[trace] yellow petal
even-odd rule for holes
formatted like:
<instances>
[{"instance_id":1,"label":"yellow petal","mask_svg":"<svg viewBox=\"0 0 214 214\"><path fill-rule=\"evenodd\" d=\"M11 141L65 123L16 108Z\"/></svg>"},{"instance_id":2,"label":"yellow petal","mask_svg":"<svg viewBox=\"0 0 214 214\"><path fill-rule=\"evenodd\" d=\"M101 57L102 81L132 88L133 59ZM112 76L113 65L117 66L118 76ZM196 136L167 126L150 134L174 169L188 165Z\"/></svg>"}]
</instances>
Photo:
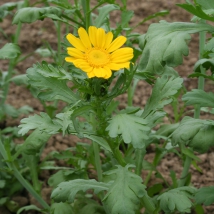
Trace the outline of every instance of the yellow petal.
<instances>
[{"instance_id":1,"label":"yellow petal","mask_svg":"<svg viewBox=\"0 0 214 214\"><path fill-rule=\"evenodd\" d=\"M71 45L78 49L82 51L85 51L86 50L80 39L75 37L74 35L70 34L69 33L66 37L68 41L69 41Z\"/></svg>"},{"instance_id":2,"label":"yellow petal","mask_svg":"<svg viewBox=\"0 0 214 214\"><path fill-rule=\"evenodd\" d=\"M89 73L93 70L93 66L92 68L86 61L84 64L83 62L80 66L80 67L84 72Z\"/></svg>"},{"instance_id":3,"label":"yellow petal","mask_svg":"<svg viewBox=\"0 0 214 214\"><path fill-rule=\"evenodd\" d=\"M68 47L67 50L69 55L76 58L84 58L84 54L79 50L75 48Z\"/></svg>"},{"instance_id":4,"label":"yellow petal","mask_svg":"<svg viewBox=\"0 0 214 214\"><path fill-rule=\"evenodd\" d=\"M106 40L105 36L105 32L104 29L100 28L98 28L96 36L97 46L97 47L102 48L103 48L105 44L105 38Z\"/></svg>"},{"instance_id":5,"label":"yellow petal","mask_svg":"<svg viewBox=\"0 0 214 214\"><path fill-rule=\"evenodd\" d=\"M108 67L112 70L118 71L119 70L123 68L129 68L130 64L130 62L120 63L112 63L114 62L110 63L106 66Z\"/></svg>"},{"instance_id":6,"label":"yellow petal","mask_svg":"<svg viewBox=\"0 0 214 214\"><path fill-rule=\"evenodd\" d=\"M89 30L89 36L90 40L94 47L98 46L97 45L96 35L97 33L97 28L94 26L90 26L88 32Z\"/></svg>"},{"instance_id":7,"label":"yellow petal","mask_svg":"<svg viewBox=\"0 0 214 214\"><path fill-rule=\"evenodd\" d=\"M81 41L86 48L89 49L91 48L91 44L88 34L84 28L80 27L78 30L78 33Z\"/></svg>"},{"instance_id":8,"label":"yellow petal","mask_svg":"<svg viewBox=\"0 0 214 214\"><path fill-rule=\"evenodd\" d=\"M133 49L128 47L124 48L121 48L115 51L111 54L111 62L116 63L121 63L129 61L133 58Z\"/></svg>"},{"instance_id":9,"label":"yellow petal","mask_svg":"<svg viewBox=\"0 0 214 214\"><path fill-rule=\"evenodd\" d=\"M105 69L101 68L96 68L96 66L93 70L93 74L94 73L96 77L105 77L106 76L106 72Z\"/></svg>"},{"instance_id":10,"label":"yellow petal","mask_svg":"<svg viewBox=\"0 0 214 214\"><path fill-rule=\"evenodd\" d=\"M90 79L91 78L95 77L95 74L92 72L94 71L87 73L87 75Z\"/></svg>"},{"instance_id":11,"label":"yellow petal","mask_svg":"<svg viewBox=\"0 0 214 214\"><path fill-rule=\"evenodd\" d=\"M105 66L104 68L106 72L106 74L104 78L107 79L111 77L112 73L112 72L109 67Z\"/></svg>"},{"instance_id":12,"label":"yellow petal","mask_svg":"<svg viewBox=\"0 0 214 214\"><path fill-rule=\"evenodd\" d=\"M81 59L76 59L73 63L76 67L81 68L81 65L85 64L85 60Z\"/></svg>"},{"instance_id":13,"label":"yellow petal","mask_svg":"<svg viewBox=\"0 0 214 214\"><path fill-rule=\"evenodd\" d=\"M70 62L73 63L76 59L72 57L66 57L65 60L66 62Z\"/></svg>"},{"instance_id":14,"label":"yellow petal","mask_svg":"<svg viewBox=\"0 0 214 214\"><path fill-rule=\"evenodd\" d=\"M120 36L116 38L109 46L107 50L108 52L112 52L116 50L122 46L126 41L127 40L126 37L122 36Z\"/></svg>"},{"instance_id":15,"label":"yellow petal","mask_svg":"<svg viewBox=\"0 0 214 214\"><path fill-rule=\"evenodd\" d=\"M109 46L111 43L113 39L113 33L112 32L108 32L105 37L106 37L105 40L105 44L103 48L105 49L109 48Z\"/></svg>"}]
</instances>

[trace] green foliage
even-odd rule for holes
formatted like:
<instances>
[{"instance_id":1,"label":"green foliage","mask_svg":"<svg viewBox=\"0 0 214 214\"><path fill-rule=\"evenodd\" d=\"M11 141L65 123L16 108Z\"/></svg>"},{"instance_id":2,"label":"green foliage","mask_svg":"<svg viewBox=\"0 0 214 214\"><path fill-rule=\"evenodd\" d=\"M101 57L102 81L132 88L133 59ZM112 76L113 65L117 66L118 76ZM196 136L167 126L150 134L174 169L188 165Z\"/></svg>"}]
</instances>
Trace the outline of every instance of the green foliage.
<instances>
[{"instance_id":1,"label":"green foliage","mask_svg":"<svg viewBox=\"0 0 214 214\"><path fill-rule=\"evenodd\" d=\"M160 201L160 207L164 212L168 213L172 213L172 212L177 210L178 211L181 213L189 213L191 212L190 207L191 209L192 204L191 200L196 191L196 189L192 187L178 187L180 188L173 189L166 192L161 195L156 199L159 201Z\"/></svg>"},{"instance_id":2,"label":"green foliage","mask_svg":"<svg viewBox=\"0 0 214 214\"><path fill-rule=\"evenodd\" d=\"M67 81L63 79L66 79L66 74L65 76L63 72L64 70L60 68L58 69L54 68L50 64L48 67L46 63L41 65L37 64L27 70L27 76L32 87L37 88L41 90L42 91L38 93L38 98L45 101L61 100L70 104L76 102L77 98L73 91L66 85Z\"/></svg>"},{"instance_id":3,"label":"green foliage","mask_svg":"<svg viewBox=\"0 0 214 214\"><path fill-rule=\"evenodd\" d=\"M187 43L190 39L190 34L191 34L203 31L209 31L213 33L214 29L211 25L203 24L185 23L179 22L169 23L165 21L161 21L160 23L156 24L151 24L145 36L146 37L141 38L141 46L142 50L143 50L138 69L142 72L150 72L156 74L156 73L160 74L164 72L165 66L175 67L181 64L183 55L187 56L189 52L188 48Z\"/></svg>"},{"instance_id":4,"label":"green foliage","mask_svg":"<svg viewBox=\"0 0 214 214\"><path fill-rule=\"evenodd\" d=\"M55 200L53 201L59 202L63 202L67 201L70 203L74 201L75 197L76 194L80 191L84 191L84 192L88 190L93 189L95 194L99 193L100 191L104 191L109 189L109 184L106 184L101 182L97 182L97 181L93 179L89 180L77 179L75 180L69 181L60 183L56 189L54 189L51 195L51 198Z\"/></svg>"},{"instance_id":5,"label":"green foliage","mask_svg":"<svg viewBox=\"0 0 214 214\"><path fill-rule=\"evenodd\" d=\"M17 109L15 108L11 105L7 104L3 104L0 109L0 118L2 118L6 115L12 117L12 118L16 118L23 114L28 114L34 110L29 106L22 106L21 108Z\"/></svg>"},{"instance_id":6,"label":"green foliage","mask_svg":"<svg viewBox=\"0 0 214 214\"><path fill-rule=\"evenodd\" d=\"M113 4L108 4L106 5L98 8L98 13L99 13L95 20L94 21L96 27L101 27L106 20L106 19L111 11L118 10L121 8L117 5Z\"/></svg>"},{"instance_id":7,"label":"green foliage","mask_svg":"<svg viewBox=\"0 0 214 214\"><path fill-rule=\"evenodd\" d=\"M0 8L0 21L4 21L3 20L9 13L10 15L10 11L14 10L13 9L22 7L22 6L24 3L24 1L21 1L17 2L9 2L1 5Z\"/></svg>"},{"instance_id":8,"label":"green foliage","mask_svg":"<svg viewBox=\"0 0 214 214\"><path fill-rule=\"evenodd\" d=\"M135 115L131 114L126 114L120 113L112 118L109 122L109 126L105 129L109 132L109 137L115 138L119 135L122 135L122 137L125 143L132 143L133 147L136 148L142 148L146 147L144 141L148 139L148 136L150 129L147 125L147 121Z\"/></svg>"},{"instance_id":9,"label":"green foliage","mask_svg":"<svg viewBox=\"0 0 214 214\"><path fill-rule=\"evenodd\" d=\"M27 205L29 206L25 206L21 208L17 211L17 214L20 214L24 211L34 210L38 211L42 213L46 213L42 211L43 210L39 208L35 205Z\"/></svg>"},{"instance_id":10,"label":"green foliage","mask_svg":"<svg viewBox=\"0 0 214 214\"><path fill-rule=\"evenodd\" d=\"M203 205L208 206L212 204L213 202L214 204L214 186L210 186L206 187L203 187L199 189L196 193L195 198L196 203L199 204L205 204Z\"/></svg>"},{"instance_id":11,"label":"green foliage","mask_svg":"<svg viewBox=\"0 0 214 214\"><path fill-rule=\"evenodd\" d=\"M184 117L183 119L176 130L172 133L172 145L182 144L187 145L191 147L196 151L202 153L206 152L212 145L213 147L214 127L214 123L212 122L213 121L196 119L188 117Z\"/></svg>"},{"instance_id":12,"label":"green foliage","mask_svg":"<svg viewBox=\"0 0 214 214\"><path fill-rule=\"evenodd\" d=\"M213 74L214 72L214 60L212 59L201 59L197 61L194 66L194 71L197 72L201 72L201 70L200 66L201 66L207 70L210 69Z\"/></svg>"},{"instance_id":13,"label":"green foliage","mask_svg":"<svg viewBox=\"0 0 214 214\"><path fill-rule=\"evenodd\" d=\"M20 53L20 49L18 45L13 43L8 43L4 45L0 50L0 59L13 59L17 57L21 52Z\"/></svg>"},{"instance_id":14,"label":"green foliage","mask_svg":"<svg viewBox=\"0 0 214 214\"><path fill-rule=\"evenodd\" d=\"M138 208L140 204L140 199L146 194L145 190L145 186L142 183L142 178L139 176L129 171L129 168L133 166L132 165L128 165L125 167L117 166L117 169L106 172L104 174L109 176L112 175L116 176L114 181L111 185L103 201L105 205L109 211L109 213L116 214L125 214L123 213L135 214L135 212Z\"/></svg>"},{"instance_id":15,"label":"green foliage","mask_svg":"<svg viewBox=\"0 0 214 214\"><path fill-rule=\"evenodd\" d=\"M74 212L70 204L66 203L59 202L61 203L53 203L51 206L51 208L50 213L53 214L74 214Z\"/></svg>"},{"instance_id":16,"label":"green foliage","mask_svg":"<svg viewBox=\"0 0 214 214\"><path fill-rule=\"evenodd\" d=\"M54 134L58 133L58 132L61 127L59 124L53 122L49 116L46 113L42 112L41 111L40 115L36 115L25 118L21 120L21 125L19 125L20 131L19 129L19 134L24 135L30 130L33 129L37 129L41 131L44 131L49 134Z\"/></svg>"},{"instance_id":17,"label":"green foliage","mask_svg":"<svg viewBox=\"0 0 214 214\"><path fill-rule=\"evenodd\" d=\"M165 76L165 75L160 78L157 78L157 79L152 91L152 94L147 102L141 117L146 118L149 114L153 113L158 110L162 110L164 106L172 102L172 100L171 96L175 95L182 86L182 84L183 80L179 77L175 78L175 77L168 78L168 76Z\"/></svg>"},{"instance_id":18,"label":"green foliage","mask_svg":"<svg viewBox=\"0 0 214 214\"><path fill-rule=\"evenodd\" d=\"M183 101L187 103L184 104L189 105L199 105L201 107L214 107L214 94L212 92L208 93L205 92L205 91L198 89L193 89L191 92L187 92L182 98Z\"/></svg>"},{"instance_id":19,"label":"green foliage","mask_svg":"<svg viewBox=\"0 0 214 214\"><path fill-rule=\"evenodd\" d=\"M38 20L43 20L46 16L47 15L52 14L56 14L54 15L60 16L62 12L61 9L60 9L56 7L45 7L41 8L31 7L26 7L18 10L13 19L13 24L18 24L19 22L24 23L30 23L34 22Z\"/></svg>"},{"instance_id":20,"label":"green foliage","mask_svg":"<svg viewBox=\"0 0 214 214\"><path fill-rule=\"evenodd\" d=\"M210 12L213 13L214 13L214 8L213 1L211 0L204 1L202 0L197 0L195 3L195 5L189 4L178 4L176 5L186 10L194 15L195 15L200 18L205 20L214 21L214 17L210 16Z\"/></svg>"},{"instance_id":21,"label":"green foliage","mask_svg":"<svg viewBox=\"0 0 214 214\"><path fill-rule=\"evenodd\" d=\"M36 155L34 154L39 153L41 148L43 147L50 137L50 134L48 134L44 132L42 132L38 129L36 129L29 135L20 148L21 149L19 150L28 155Z\"/></svg>"}]
</instances>

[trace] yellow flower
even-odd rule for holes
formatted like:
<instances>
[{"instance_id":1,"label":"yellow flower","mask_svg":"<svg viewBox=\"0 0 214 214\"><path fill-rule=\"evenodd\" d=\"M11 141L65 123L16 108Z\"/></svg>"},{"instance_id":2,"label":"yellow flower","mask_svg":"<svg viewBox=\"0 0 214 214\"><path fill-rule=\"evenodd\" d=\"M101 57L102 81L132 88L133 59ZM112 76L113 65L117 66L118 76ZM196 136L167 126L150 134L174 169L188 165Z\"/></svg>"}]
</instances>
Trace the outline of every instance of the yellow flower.
<instances>
[{"instance_id":1,"label":"yellow flower","mask_svg":"<svg viewBox=\"0 0 214 214\"><path fill-rule=\"evenodd\" d=\"M133 57L133 49L128 47L120 48L127 40L125 36L120 36L113 40L113 36L112 32L105 33L104 29L95 27L90 25L88 32L82 27L78 29L79 38L78 38L71 34L68 34L66 37L73 47L68 47L67 50L69 57L66 57L65 60L74 64L78 68L86 72L89 78L96 77L103 78L107 79L111 77L112 73L112 70L117 71L123 68L129 68L130 64L130 61Z\"/></svg>"}]
</instances>

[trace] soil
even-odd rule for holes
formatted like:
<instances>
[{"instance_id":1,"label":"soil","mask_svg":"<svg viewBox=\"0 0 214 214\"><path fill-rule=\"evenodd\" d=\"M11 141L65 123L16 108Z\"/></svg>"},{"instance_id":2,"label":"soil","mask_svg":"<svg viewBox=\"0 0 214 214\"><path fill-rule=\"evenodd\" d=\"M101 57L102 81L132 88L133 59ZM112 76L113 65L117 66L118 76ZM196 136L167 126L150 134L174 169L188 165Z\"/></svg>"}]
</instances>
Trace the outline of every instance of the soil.
<instances>
[{"instance_id":1,"label":"soil","mask_svg":"<svg viewBox=\"0 0 214 214\"><path fill-rule=\"evenodd\" d=\"M191 20L192 16L174 4L179 3L185 3L185 0L164 0L160 1L156 0L128 0L128 8L134 11L134 16L131 21L131 25L134 26L145 17L162 10L169 10L170 14L163 17L153 19L136 28L136 32L143 34L145 33L151 23L156 23L162 19L166 20L169 22L182 21L186 22ZM46 40L49 43L53 49L57 50L57 39L55 27L53 23L50 19L46 19L43 21L37 21L31 24L23 24L22 27L19 41L19 45L23 54L26 55L31 53L43 45ZM214 150L209 150L207 154L197 155L202 160L198 164L202 171L201 173L191 166L192 178L192 182L194 186L198 187L214 185ZM44 111L43 106L38 100L33 97L27 88L11 83L9 94L7 102L17 108L27 105L31 106L36 114L37 113ZM192 73L193 67L198 58L198 35L192 35L192 39L189 44L190 50L189 56L185 57L182 65L178 66L176 69L184 80L184 84L188 91L194 88L197 88L197 80L188 78L188 75ZM49 152L57 150L59 151L74 146L77 141L78 143L78 138L74 136L66 136L56 135L49 140L41 158L43 159ZM163 159L158 167L158 169L164 176L167 182L171 183L170 170L174 170L177 176L181 175L182 164L179 158L175 155L169 154ZM141 81L138 84L134 99L134 105L137 106L144 107L147 100L151 93L151 85ZM34 54L23 62L19 63L16 67L15 74L24 74L28 68L32 66L35 63L44 60L51 62L50 58L42 58L38 55ZM11 18L9 15L0 25L0 26L9 37L10 39L16 29L16 26L11 24ZM27 205L32 203L37 204L33 198L29 196L26 196L26 192L24 192L23 196L14 196L13 200L17 202L22 206ZM45 184L42 191L43 198L49 201L51 189ZM15 120L10 118L8 118L5 125L6 127L19 125L21 117ZM119 97L120 104L120 108L124 108L127 104L127 93ZM148 151L146 158L147 161L152 162L154 155L154 149L152 146ZM120 19L120 15L117 11L111 13L111 17L115 25ZM8 67L8 60L1 60L0 67L1 71L6 71ZM205 85L205 91L213 91L214 87L213 83L207 81ZM50 175L50 171L43 171L40 176L41 180L46 180ZM214 213L214 206L207 206L205 213L209 214ZM149 185L163 181L158 180L153 173L153 175ZM0 47L4 45L7 41L1 33L0 36ZM171 108L166 108L167 111L170 116L171 120L173 120L174 116ZM5 214L10 213L9 211L0 209L0 213ZM1 4L13 1L1 0ZM144 180L148 172L144 172L142 176ZM206 118L209 116L203 113L202 118ZM186 108L186 112L190 110L190 108ZM169 122L166 117L165 122ZM29 214L34 212L24 212ZM188 115L192 115L191 111ZM184 104L180 103L181 107Z\"/></svg>"}]
</instances>

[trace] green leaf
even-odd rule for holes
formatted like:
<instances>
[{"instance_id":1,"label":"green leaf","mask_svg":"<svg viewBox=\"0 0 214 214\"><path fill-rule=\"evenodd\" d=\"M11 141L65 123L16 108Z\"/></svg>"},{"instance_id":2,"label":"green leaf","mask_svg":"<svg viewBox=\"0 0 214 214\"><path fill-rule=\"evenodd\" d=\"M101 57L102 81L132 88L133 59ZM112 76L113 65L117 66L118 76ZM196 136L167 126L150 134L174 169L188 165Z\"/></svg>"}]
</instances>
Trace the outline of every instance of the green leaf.
<instances>
[{"instance_id":1,"label":"green leaf","mask_svg":"<svg viewBox=\"0 0 214 214\"><path fill-rule=\"evenodd\" d=\"M48 184L53 187L57 187L61 182L68 181L76 179L84 179L86 175L86 173L85 172L81 170L67 169L65 170L61 170L56 173L49 178L48 180ZM70 156L74 156L71 153L70 151Z\"/></svg>"},{"instance_id":2,"label":"green leaf","mask_svg":"<svg viewBox=\"0 0 214 214\"><path fill-rule=\"evenodd\" d=\"M2 180L1 178L0 183L0 189L4 188L6 184L6 180Z\"/></svg>"},{"instance_id":3,"label":"green leaf","mask_svg":"<svg viewBox=\"0 0 214 214\"><path fill-rule=\"evenodd\" d=\"M92 179L90 180L76 179L76 180L65 182L60 183L56 189L54 189L51 195L51 198L58 202L62 202L67 201L70 203L74 201L76 194L80 191L84 191L84 192L90 189L93 189L95 194L99 193L100 191L104 191L109 189L109 184L95 181L97 180Z\"/></svg>"},{"instance_id":4,"label":"green leaf","mask_svg":"<svg viewBox=\"0 0 214 214\"><path fill-rule=\"evenodd\" d=\"M19 125L20 131L19 129L19 134L24 135L30 130L35 129L39 129L37 130L43 131L49 134L54 134L58 133L58 132L61 127L59 124L54 123L48 115L47 113L41 112L40 115L36 115L36 114L27 118L22 119L21 121L21 125Z\"/></svg>"},{"instance_id":5,"label":"green leaf","mask_svg":"<svg viewBox=\"0 0 214 214\"><path fill-rule=\"evenodd\" d=\"M0 50L0 59L13 59L17 57L21 52L19 46L13 43L8 43L4 45Z\"/></svg>"},{"instance_id":6,"label":"green leaf","mask_svg":"<svg viewBox=\"0 0 214 214\"><path fill-rule=\"evenodd\" d=\"M147 125L147 121L137 116L130 114L118 114L111 119L107 128L105 129L109 132L109 136L113 138L117 137L118 135L122 135L122 137L125 143L132 143L134 148L144 148L145 144L144 140L147 140L150 129Z\"/></svg>"},{"instance_id":7,"label":"green leaf","mask_svg":"<svg viewBox=\"0 0 214 214\"><path fill-rule=\"evenodd\" d=\"M10 79L10 82L13 82L17 85L27 85L25 86L29 85L28 82L29 79L28 78L26 74L23 74L15 76Z\"/></svg>"},{"instance_id":8,"label":"green leaf","mask_svg":"<svg viewBox=\"0 0 214 214\"><path fill-rule=\"evenodd\" d=\"M190 213L191 211L190 209L192 205L192 203L190 199L192 199L194 194L196 191L196 189L192 187L178 187L180 188L173 189L166 192L161 195L156 199L160 201L160 207L164 212L169 213L177 210L178 211L181 213Z\"/></svg>"},{"instance_id":9,"label":"green leaf","mask_svg":"<svg viewBox=\"0 0 214 214\"><path fill-rule=\"evenodd\" d=\"M178 65L182 64L183 58L182 60L183 55L187 56L189 52L187 44L187 41L191 39L190 34L199 32L203 31L207 31L214 32L214 27L210 25L206 24L185 23L179 22L169 23L165 21L161 21L160 23L151 24L149 28L145 37L143 40L141 47L143 50L143 52L140 60L138 69L142 72L150 72L155 74L158 73L163 73L165 66L174 67L178 66Z\"/></svg>"},{"instance_id":10,"label":"green leaf","mask_svg":"<svg viewBox=\"0 0 214 214\"><path fill-rule=\"evenodd\" d=\"M53 53L57 52L53 50L49 51L51 50L47 48L41 48L41 47L37 49L36 48L35 53L36 53L43 57L50 57L54 54Z\"/></svg>"},{"instance_id":11,"label":"green leaf","mask_svg":"<svg viewBox=\"0 0 214 214\"><path fill-rule=\"evenodd\" d=\"M44 7L40 8L32 7L24 7L26 8L22 8L17 11L13 19L13 24L18 24L19 22L24 23L30 23L34 22L38 20L42 20L44 19L44 15L53 14L60 16L62 12L61 9L60 9L56 7Z\"/></svg>"},{"instance_id":12,"label":"green leaf","mask_svg":"<svg viewBox=\"0 0 214 214\"><path fill-rule=\"evenodd\" d=\"M74 111L68 111L66 112L57 114L56 117L58 119L53 120L60 125L63 133L64 136L67 130L68 130L69 126L73 127L73 121L71 120L71 116L73 112Z\"/></svg>"},{"instance_id":13,"label":"green leaf","mask_svg":"<svg viewBox=\"0 0 214 214\"><path fill-rule=\"evenodd\" d=\"M112 174L116 175L116 178L114 182L110 187L103 201L108 209L109 213L122 214L126 213L131 214L135 214L139 207L140 203L140 199L145 195L146 191L145 192L145 187L142 183L142 178L139 176L129 171L129 168L133 166L131 165L127 165L126 167L118 166L117 165L117 169L109 171L104 173L106 175L112 175Z\"/></svg>"},{"instance_id":14,"label":"green leaf","mask_svg":"<svg viewBox=\"0 0 214 214\"><path fill-rule=\"evenodd\" d=\"M214 9L214 2L211 0L205 0L207 1L201 0L196 0L197 3L201 5L204 9Z\"/></svg>"},{"instance_id":15,"label":"green leaf","mask_svg":"<svg viewBox=\"0 0 214 214\"><path fill-rule=\"evenodd\" d=\"M22 7L22 6L24 3L24 1L20 1L18 2L9 2L1 5L0 8L0 20L2 23L3 19L4 18L9 14L11 13L8 11L12 11L13 9Z\"/></svg>"},{"instance_id":16,"label":"green leaf","mask_svg":"<svg viewBox=\"0 0 214 214\"><path fill-rule=\"evenodd\" d=\"M42 213L46 213L42 211L43 210L39 208L35 205L27 205L29 206L25 206L21 208L17 211L17 214L20 214L24 211L34 210L38 211Z\"/></svg>"},{"instance_id":17,"label":"green leaf","mask_svg":"<svg viewBox=\"0 0 214 214\"><path fill-rule=\"evenodd\" d=\"M201 6L199 5L195 5L195 6L187 4L175 4L178 6L193 14L194 15L195 15L200 18L205 20L214 21L214 17L212 17L208 15L203 11ZM208 9L210 9L209 7Z\"/></svg>"},{"instance_id":18,"label":"green leaf","mask_svg":"<svg viewBox=\"0 0 214 214\"><path fill-rule=\"evenodd\" d=\"M214 186L210 186L206 187L203 187L199 189L196 193L195 198L196 203L199 204L205 204L203 205L208 206L212 204L213 202L214 204Z\"/></svg>"},{"instance_id":19,"label":"green leaf","mask_svg":"<svg viewBox=\"0 0 214 214\"><path fill-rule=\"evenodd\" d=\"M134 13L133 11L125 10L127 11L122 11L121 18L121 23L120 23L122 28L128 27L125 25L127 25L132 17L133 17Z\"/></svg>"},{"instance_id":20,"label":"green leaf","mask_svg":"<svg viewBox=\"0 0 214 214\"><path fill-rule=\"evenodd\" d=\"M172 133L172 145L182 144L187 145L191 147L196 151L202 153L206 152L209 148L210 147L214 145L213 139L214 137L214 123L213 121L197 119L185 116L183 119L176 130Z\"/></svg>"},{"instance_id":21,"label":"green leaf","mask_svg":"<svg viewBox=\"0 0 214 214\"><path fill-rule=\"evenodd\" d=\"M50 138L50 134L45 133L47 132L42 132L38 129L37 129L31 133L27 138L20 148L21 149L19 150L28 155L35 155L35 154L40 152L40 150L48 140Z\"/></svg>"},{"instance_id":22,"label":"green leaf","mask_svg":"<svg viewBox=\"0 0 214 214\"><path fill-rule=\"evenodd\" d=\"M211 69L212 74L214 71L214 60L212 59L201 59L197 61L194 66L194 72L201 72L201 70L200 66L201 66L207 70Z\"/></svg>"},{"instance_id":23,"label":"green leaf","mask_svg":"<svg viewBox=\"0 0 214 214\"><path fill-rule=\"evenodd\" d=\"M95 135L83 134L84 137L96 142L98 144L102 147L106 149L107 151L112 152L110 147L109 146L106 140L103 138Z\"/></svg>"},{"instance_id":24,"label":"green leaf","mask_svg":"<svg viewBox=\"0 0 214 214\"><path fill-rule=\"evenodd\" d=\"M182 98L182 99L188 107L188 105L199 105L201 107L214 107L214 94L212 92L208 93L203 90L198 89L194 89L190 92L187 92Z\"/></svg>"},{"instance_id":25,"label":"green leaf","mask_svg":"<svg viewBox=\"0 0 214 214\"><path fill-rule=\"evenodd\" d=\"M50 65L47 66L43 64L41 65L37 64L27 70L27 76L32 87L40 89L42 91L38 94L38 98L39 98L45 101L61 100L66 102L70 104L75 102L77 101L77 97L71 89L66 85L67 83L66 78L64 74L62 74L62 69L57 69Z\"/></svg>"},{"instance_id":26,"label":"green leaf","mask_svg":"<svg viewBox=\"0 0 214 214\"><path fill-rule=\"evenodd\" d=\"M51 214L74 214L74 212L71 205L67 203L63 203L61 202L59 203L54 203L51 205L51 209L50 210Z\"/></svg>"},{"instance_id":27,"label":"green leaf","mask_svg":"<svg viewBox=\"0 0 214 214\"><path fill-rule=\"evenodd\" d=\"M23 114L28 114L34 110L29 106L22 106L21 108L17 109L12 106L8 104L4 104L0 110L0 114L5 114L11 117L16 118Z\"/></svg>"},{"instance_id":28,"label":"green leaf","mask_svg":"<svg viewBox=\"0 0 214 214\"><path fill-rule=\"evenodd\" d=\"M114 4L108 4L106 5L98 8L98 13L99 13L97 17L94 21L94 25L99 28L100 27L102 26L106 19L111 11L118 10L121 8L118 5Z\"/></svg>"},{"instance_id":29,"label":"green leaf","mask_svg":"<svg viewBox=\"0 0 214 214\"><path fill-rule=\"evenodd\" d=\"M147 102L142 115L141 117L145 118L152 112L163 109L164 106L172 102L172 100L171 96L175 95L182 86L183 79L179 77L175 78L175 77L168 78L168 76L165 76L165 75L160 78L157 78L156 82L153 88L151 97L149 99Z\"/></svg>"}]
</instances>

